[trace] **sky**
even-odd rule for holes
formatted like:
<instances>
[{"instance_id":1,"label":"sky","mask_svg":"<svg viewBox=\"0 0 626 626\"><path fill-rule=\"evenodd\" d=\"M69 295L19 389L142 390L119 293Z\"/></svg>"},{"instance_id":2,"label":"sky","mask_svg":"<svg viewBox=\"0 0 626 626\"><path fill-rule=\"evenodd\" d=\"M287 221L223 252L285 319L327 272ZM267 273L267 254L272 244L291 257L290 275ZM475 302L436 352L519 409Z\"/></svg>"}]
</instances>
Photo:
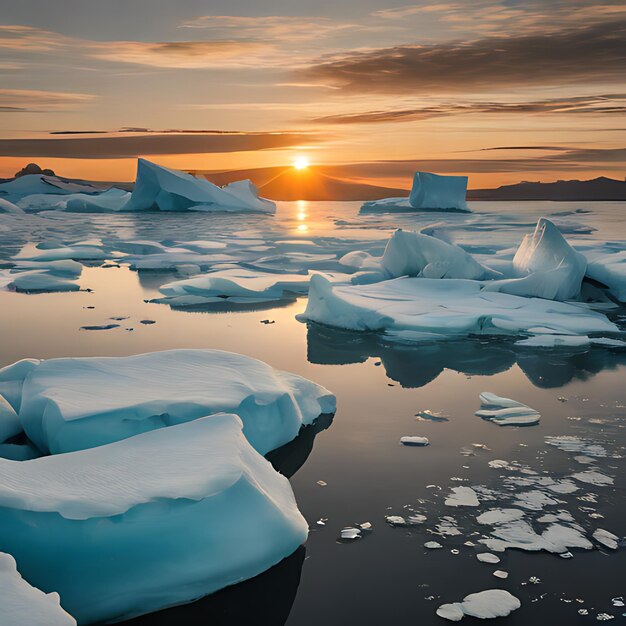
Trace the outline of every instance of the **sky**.
<instances>
[{"instance_id":1,"label":"sky","mask_svg":"<svg viewBox=\"0 0 626 626\"><path fill-rule=\"evenodd\" d=\"M547 0L452 0L447 2L387 0L255 0L63 0L62 6L49 0L22 0L4 5L0 14L0 176L10 176L31 160L61 175L101 180L133 180L136 156L144 156L166 166L190 170L228 170L287 165L303 155L313 164L340 164L354 179L407 188L413 170L469 174L472 189L529 180L585 179L603 175L623 179L626 174L626 10L623 1Z\"/></svg>"}]
</instances>

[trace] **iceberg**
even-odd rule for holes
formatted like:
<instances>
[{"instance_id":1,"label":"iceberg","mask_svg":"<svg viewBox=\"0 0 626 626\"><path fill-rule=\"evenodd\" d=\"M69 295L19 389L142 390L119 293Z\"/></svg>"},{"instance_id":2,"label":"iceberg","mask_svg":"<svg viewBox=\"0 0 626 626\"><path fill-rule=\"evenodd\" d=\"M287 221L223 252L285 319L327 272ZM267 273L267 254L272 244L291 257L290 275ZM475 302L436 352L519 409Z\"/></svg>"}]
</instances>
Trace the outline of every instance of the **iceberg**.
<instances>
[{"instance_id":1,"label":"iceberg","mask_svg":"<svg viewBox=\"0 0 626 626\"><path fill-rule=\"evenodd\" d=\"M294 439L302 427L313 423L320 415L335 412L335 397L326 389L300 376L276 370L256 359L218 350L183 349L120 357L59 358L42 361L25 370L18 414L25 433L42 451L57 454L106 444L145 432L223 412L238 413L244 424L244 432L255 449L264 454ZM2 393L2 373L0 369L0 393Z\"/></svg>"},{"instance_id":2,"label":"iceberg","mask_svg":"<svg viewBox=\"0 0 626 626\"><path fill-rule=\"evenodd\" d=\"M525 236L513 259L514 278L486 283L485 289L521 296L542 298L561 301L575 298L580 294L581 286L587 267L586 258L571 247L554 224L545 218L538 219L534 233Z\"/></svg>"},{"instance_id":3,"label":"iceberg","mask_svg":"<svg viewBox=\"0 0 626 626\"><path fill-rule=\"evenodd\" d=\"M19 206L5 199L0 197L0 214L4 213L9 214L13 214L17 215L19 214L23 214L24 212Z\"/></svg>"},{"instance_id":4,"label":"iceberg","mask_svg":"<svg viewBox=\"0 0 626 626\"><path fill-rule=\"evenodd\" d=\"M185 603L261 573L295 551L307 538L308 526L297 507L290 485L249 443L242 431L242 421L235 415L221 414L142 434L101 447L20 462L0 459L0 532L3 548L15 557L24 576L40 589L58 591L65 607L81 623L117 621L178 604Z\"/></svg>"},{"instance_id":5,"label":"iceberg","mask_svg":"<svg viewBox=\"0 0 626 626\"><path fill-rule=\"evenodd\" d=\"M15 410L4 397L5 396L0 395L0 443L2 443L21 433L22 429L19 419Z\"/></svg>"},{"instance_id":6,"label":"iceberg","mask_svg":"<svg viewBox=\"0 0 626 626\"><path fill-rule=\"evenodd\" d=\"M555 334L618 333L618 328L602 314L570 304L534 298L526 298L495 292L486 292L478 281L456 279L438 280L419 278L400 278L367 285L334 286L321 275L314 275L311 280L306 311L297 318L347 330L368 331L390 331L411 341L442 339L478 334L506 334L533 333L533 329L544 328Z\"/></svg>"},{"instance_id":7,"label":"iceberg","mask_svg":"<svg viewBox=\"0 0 626 626\"><path fill-rule=\"evenodd\" d=\"M385 212L422 211L446 211L469 212L466 202L466 197L468 180L468 176L445 176L417 171L414 175L411 192L408 198L388 198L363 204L360 212Z\"/></svg>"},{"instance_id":8,"label":"iceberg","mask_svg":"<svg viewBox=\"0 0 626 626\"><path fill-rule=\"evenodd\" d=\"M127 203L120 208L121 211L144 211L148 210L171 211L215 211L224 212L249 211L267 213L274 213L276 207L272 201L259 197L257 188L249 181L238 181L221 188L203 178L198 178L189 174L160 166L144 159L138 159L135 186Z\"/></svg>"},{"instance_id":9,"label":"iceberg","mask_svg":"<svg viewBox=\"0 0 626 626\"><path fill-rule=\"evenodd\" d=\"M483 619L502 617L508 616L511 612L520 608L522 602L506 590L496 589L491 589L466 596L462 602L453 603L441 605L436 612L438 616L451 621L460 621L465 615Z\"/></svg>"},{"instance_id":10,"label":"iceberg","mask_svg":"<svg viewBox=\"0 0 626 626\"><path fill-rule=\"evenodd\" d=\"M76 620L61 607L59 594L54 592L46 593L32 586L22 578L17 569L15 560L10 554L0 553L0 605L2 609L2 622L8 626L76 626Z\"/></svg>"}]
</instances>

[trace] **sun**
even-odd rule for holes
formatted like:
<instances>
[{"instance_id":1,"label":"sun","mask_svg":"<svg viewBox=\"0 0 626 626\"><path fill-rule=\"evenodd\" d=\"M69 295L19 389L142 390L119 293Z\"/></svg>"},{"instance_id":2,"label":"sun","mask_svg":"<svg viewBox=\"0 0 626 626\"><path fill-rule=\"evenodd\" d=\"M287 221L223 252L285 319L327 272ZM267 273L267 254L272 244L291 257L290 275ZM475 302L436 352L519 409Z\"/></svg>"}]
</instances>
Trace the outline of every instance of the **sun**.
<instances>
[{"instance_id":1,"label":"sun","mask_svg":"<svg viewBox=\"0 0 626 626\"><path fill-rule=\"evenodd\" d=\"M300 156L294 159L293 165L295 169L300 170L306 169L309 165L309 159L303 156Z\"/></svg>"}]
</instances>

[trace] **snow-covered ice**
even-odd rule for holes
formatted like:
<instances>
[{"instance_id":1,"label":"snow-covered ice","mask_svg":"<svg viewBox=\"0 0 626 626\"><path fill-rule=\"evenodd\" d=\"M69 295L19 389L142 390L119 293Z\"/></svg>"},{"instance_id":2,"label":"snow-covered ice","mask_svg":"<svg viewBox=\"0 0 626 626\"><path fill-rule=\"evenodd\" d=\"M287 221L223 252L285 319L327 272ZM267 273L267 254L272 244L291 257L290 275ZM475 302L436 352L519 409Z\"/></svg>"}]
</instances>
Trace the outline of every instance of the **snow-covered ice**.
<instances>
[{"instance_id":1,"label":"snow-covered ice","mask_svg":"<svg viewBox=\"0 0 626 626\"><path fill-rule=\"evenodd\" d=\"M467 595L462 602L458 602L441 605L437 610L437 616L453 621L460 621L465 615L483 619L487 619L507 616L512 612L520 608L522 602L506 590L496 589L492 589Z\"/></svg>"},{"instance_id":2,"label":"snow-covered ice","mask_svg":"<svg viewBox=\"0 0 626 626\"><path fill-rule=\"evenodd\" d=\"M46 360L24 367L18 414L26 434L41 450L55 454L102 445L147 431L222 412L235 412L243 421L245 434L256 449L264 454L292 440L303 426L310 424L321 414L335 412L335 397L326 389L300 376L276 370L256 359L218 350L171 350L126 357L63 358ZM4 371L0 369L0 394Z\"/></svg>"},{"instance_id":3,"label":"snow-covered ice","mask_svg":"<svg viewBox=\"0 0 626 626\"><path fill-rule=\"evenodd\" d=\"M417 278L401 278L368 285L334 286L320 274L311 278L307 307L300 319L351 330L368 331L400 331L407 340L440 339L476 334L489 334L493 335L531 333L535 327L549 328L555 334L617 333L619 329L603 315L570 304L483 291L479 281L454 279L436 280Z\"/></svg>"},{"instance_id":4,"label":"snow-covered ice","mask_svg":"<svg viewBox=\"0 0 626 626\"><path fill-rule=\"evenodd\" d=\"M23 575L39 588L59 591L64 607L82 623L117 620L187 602L237 582L256 576L293 552L307 537L308 525L299 512L288 480L278 472L251 446L242 431L242 422L236 415L221 414L157 430L103 446L21 462L0 459L0 521L3 548L16 557Z\"/></svg>"},{"instance_id":5,"label":"snow-covered ice","mask_svg":"<svg viewBox=\"0 0 626 626\"><path fill-rule=\"evenodd\" d=\"M445 501L445 506L458 507L474 507L479 506L479 501L476 493L472 488L464 486L460 486L452 488L451 493Z\"/></svg>"},{"instance_id":6,"label":"snow-covered ice","mask_svg":"<svg viewBox=\"0 0 626 626\"><path fill-rule=\"evenodd\" d=\"M54 592L46 593L32 586L22 578L16 567L15 559L10 554L0 553L0 605L2 614L0 621L7 626L76 626L76 620L72 617L61 607L59 594Z\"/></svg>"},{"instance_id":7,"label":"snow-covered ice","mask_svg":"<svg viewBox=\"0 0 626 626\"><path fill-rule=\"evenodd\" d=\"M617 550L619 543L619 537L612 533L606 530L598 528L594 531L592 536L597 542L606 547L612 550Z\"/></svg>"}]
</instances>

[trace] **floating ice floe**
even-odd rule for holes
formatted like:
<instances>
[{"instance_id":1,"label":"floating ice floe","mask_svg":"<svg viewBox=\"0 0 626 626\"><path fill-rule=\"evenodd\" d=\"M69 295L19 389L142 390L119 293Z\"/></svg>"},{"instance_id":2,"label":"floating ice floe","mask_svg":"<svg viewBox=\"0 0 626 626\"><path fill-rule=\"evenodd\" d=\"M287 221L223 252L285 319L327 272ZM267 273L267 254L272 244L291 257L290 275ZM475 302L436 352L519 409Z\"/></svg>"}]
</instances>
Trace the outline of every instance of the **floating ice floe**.
<instances>
[{"instance_id":1,"label":"floating ice floe","mask_svg":"<svg viewBox=\"0 0 626 626\"><path fill-rule=\"evenodd\" d=\"M118 210L125 211L144 211L148 210L175 211L231 212L246 211L274 213L276 208L274 203L258 196L258 190L249 180L233 182L222 188L217 186L203 178L198 178L189 174L160 166L143 159L138 159L135 185L130 200Z\"/></svg>"},{"instance_id":2,"label":"floating ice floe","mask_svg":"<svg viewBox=\"0 0 626 626\"><path fill-rule=\"evenodd\" d=\"M483 619L487 619L508 616L511 612L520 608L522 602L506 590L496 589L492 589L468 595L460 602L441 605L437 610L437 616L453 621L460 621L465 615Z\"/></svg>"},{"instance_id":3,"label":"floating ice floe","mask_svg":"<svg viewBox=\"0 0 626 626\"><path fill-rule=\"evenodd\" d=\"M23 375L19 400L5 396L17 411L26 434L43 451L57 454L105 444L144 432L222 412L235 412L244 422L244 434L262 455L292 440L303 425L311 424L320 414L335 412L335 397L324 388L300 376L276 370L262 362L245 356L217 350L172 350L125 357L61 358L29 363L28 367L17 364L0 371L0 394L3 377Z\"/></svg>"},{"instance_id":4,"label":"floating ice floe","mask_svg":"<svg viewBox=\"0 0 626 626\"><path fill-rule=\"evenodd\" d=\"M242 421L235 415L222 414L150 432L96 448L19 462L0 459L0 526L3 548L16 557L24 577L41 589L53 588L60 593L64 607L82 623L116 621L192 600L257 575L292 553L307 538L308 526L298 509L288 480L254 450L242 432Z\"/></svg>"},{"instance_id":5,"label":"floating ice floe","mask_svg":"<svg viewBox=\"0 0 626 626\"><path fill-rule=\"evenodd\" d=\"M603 529L596 529L593 533L593 537L597 542L606 547L612 550L617 550L619 543L619 537L612 533Z\"/></svg>"},{"instance_id":6,"label":"floating ice floe","mask_svg":"<svg viewBox=\"0 0 626 626\"><path fill-rule=\"evenodd\" d=\"M480 504L476 493L472 488L464 486L461 486L452 488L451 492L444 504L447 506L458 507L474 507Z\"/></svg>"},{"instance_id":7,"label":"floating ice floe","mask_svg":"<svg viewBox=\"0 0 626 626\"><path fill-rule=\"evenodd\" d=\"M500 558L492 553L477 553L476 557L478 561L491 564L496 564L500 562Z\"/></svg>"},{"instance_id":8,"label":"floating ice floe","mask_svg":"<svg viewBox=\"0 0 626 626\"><path fill-rule=\"evenodd\" d=\"M537 411L531 408L526 405L511 399L497 396L489 392L484 392L480 394L481 406L490 408L484 408L476 412L475 415L487 420L491 421L501 426L527 426L539 423L541 416Z\"/></svg>"},{"instance_id":9,"label":"floating ice floe","mask_svg":"<svg viewBox=\"0 0 626 626\"><path fill-rule=\"evenodd\" d=\"M320 274L311 278L307 307L299 319L351 330L391 332L398 340L417 341L452 338L474 334L493 335L531 333L536 327L547 328L554 334L618 333L618 328L603 315L570 304L535 298L524 298L507 294L483 291L481 282L461 279L433 280L418 278L401 278L368 285L334 286Z\"/></svg>"},{"instance_id":10,"label":"floating ice floe","mask_svg":"<svg viewBox=\"0 0 626 626\"><path fill-rule=\"evenodd\" d=\"M586 258L571 247L554 224L542 217L537 223L534 233L525 236L513 260L514 278L486 283L485 289L527 297L537 297L561 301L575 298L580 294L581 285L587 266Z\"/></svg>"},{"instance_id":11,"label":"floating ice floe","mask_svg":"<svg viewBox=\"0 0 626 626\"><path fill-rule=\"evenodd\" d=\"M553 446L565 452L585 455L586 457L599 458L605 458L609 456L609 453L605 447L597 442L576 436L565 435L559 436L548 436L544 438L546 444Z\"/></svg>"},{"instance_id":12,"label":"floating ice floe","mask_svg":"<svg viewBox=\"0 0 626 626\"><path fill-rule=\"evenodd\" d=\"M256 302L274 301L299 295L306 294L312 274L281 274L250 270L243 268L230 268L212 272L187 279L168 283L158 288L164 297L155 299L154 302L180 306L207 304L221 301L225 298ZM325 274L326 279L334 283L350 282L350 274L336 274Z\"/></svg>"},{"instance_id":13,"label":"floating ice floe","mask_svg":"<svg viewBox=\"0 0 626 626\"><path fill-rule=\"evenodd\" d=\"M444 547L439 543L440 542L433 541L429 541L424 543L424 547L428 549L440 549Z\"/></svg>"},{"instance_id":14,"label":"floating ice floe","mask_svg":"<svg viewBox=\"0 0 626 626\"><path fill-rule=\"evenodd\" d=\"M8 626L76 626L76 620L72 617L61 607L59 594L54 592L46 593L32 586L22 578L16 567L15 559L10 554L0 553L0 605L2 609L1 621Z\"/></svg>"},{"instance_id":15,"label":"floating ice floe","mask_svg":"<svg viewBox=\"0 0 626 626\"><path fill-rule=\"evenodd\" d=\"M626 250L624 250L624 244L617 243L606 243L601 250L591 251L585 251L585 255L588 261L586 273L588 277L601 283L607 286L610 294L618 301L624 303L626 302Z\"/></svg>"},{"instance_id":16,"label":"floating ice floe","mask_svg":"<svg viewBox=\"0 0 626 626\"><path fill-rule=\"evenodd\" d=\"M400 438L400 443L406 446L422 446L420 447L428 446L430 442L429 442L428 438L419 436L404 436Z\"/></svg>"},{"instance_id":17,"label":"floating ice floe","mask_svg":"<svg viewBox=\"0 0 626 626\"><path fill-rule=\"evenodd\" d=\"M613 485L614 479L598 471L594 470L588 470L583 472L579 472L572 475L573 478L583 483L599 486Z\"/></svg>"},{"instance_id":18,"label":"floating ice floe","mask_svg":"<svg viewBox=\"0 0 626 626\"><path fill-rule=\"evenodd\" d=\"M445 211L468 212L466 197L468 178L464 176L444 176L419 171L414 174L412 189L408 198L390 198L364 203L361 208L361 213L372 212L396 212L419 211Z\"/></svg>"}]
</instances>

